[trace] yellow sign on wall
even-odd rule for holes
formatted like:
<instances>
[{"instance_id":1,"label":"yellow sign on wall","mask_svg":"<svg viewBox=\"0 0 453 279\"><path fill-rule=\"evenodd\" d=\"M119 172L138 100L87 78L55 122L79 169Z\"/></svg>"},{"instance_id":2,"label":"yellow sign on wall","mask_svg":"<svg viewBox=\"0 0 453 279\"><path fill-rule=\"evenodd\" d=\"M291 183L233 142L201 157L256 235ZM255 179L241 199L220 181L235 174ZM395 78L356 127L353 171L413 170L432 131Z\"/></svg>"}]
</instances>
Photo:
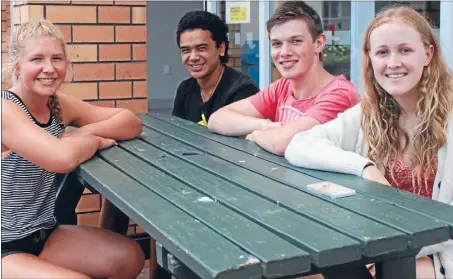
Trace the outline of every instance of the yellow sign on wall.
<instances>
[{"instance_id":1,"label":"yellow sign on wall","mask_svg":"<svg viewBox=\"0 0 453 279\"><path fill-rule=\"evenodd\" d=\"M245 23L249 23L250 21L250 2L248 1L226 1L226 23L228 24Z\"/></svg>"}]
</instances>

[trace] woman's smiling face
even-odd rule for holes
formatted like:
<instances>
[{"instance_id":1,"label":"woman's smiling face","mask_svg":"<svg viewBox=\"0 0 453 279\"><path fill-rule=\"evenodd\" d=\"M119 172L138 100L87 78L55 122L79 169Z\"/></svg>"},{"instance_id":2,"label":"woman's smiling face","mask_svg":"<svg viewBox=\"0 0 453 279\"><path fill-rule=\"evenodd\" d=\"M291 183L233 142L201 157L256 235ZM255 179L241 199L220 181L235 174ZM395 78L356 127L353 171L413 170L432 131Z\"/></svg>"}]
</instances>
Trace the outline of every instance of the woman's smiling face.
<instances>
[{"instance_id":1,"label":"woman's smiling face","mask_svg":"<svg viewBox=\"0 0 453 279\"><path fill-rule=\"evenodd\" d=\"M370 37L369 55L376 80L383 89L391 95L395 97L410 94L419 94L418 90L419 82L422 76L424 67L428 65L432 57L433 51L433 47L426 48L423 43L420 34L412 27L402 22L390 22L382 25L376 28L371 32Z\"/></svg>"}]
</instances>

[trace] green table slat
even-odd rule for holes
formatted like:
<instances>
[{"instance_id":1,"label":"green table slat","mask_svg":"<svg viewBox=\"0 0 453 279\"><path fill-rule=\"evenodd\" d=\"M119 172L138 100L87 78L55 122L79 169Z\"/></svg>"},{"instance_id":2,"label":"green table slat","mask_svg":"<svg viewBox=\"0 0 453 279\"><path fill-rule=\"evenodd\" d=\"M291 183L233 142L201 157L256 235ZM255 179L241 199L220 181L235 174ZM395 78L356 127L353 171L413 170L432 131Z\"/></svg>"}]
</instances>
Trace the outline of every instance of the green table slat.
<instances>
[{"instance_id":1,"label":"green table slat","mask_svg":"<svg viewBox=\"0 0 453 279\"><path fill-rule=\"evenodd\" d=\"M274 155L262 149L254 143L237 138L217 135L210 132L205 127L176 117L159 115L154 115L159 119L202 136L236 149L285 167L311 176L319 179L326 180L341 184L353 189L362 194L388 203L425 216L436 219L441 223L448 224L450 235L449 237L453 239L453 206L438 202L433 203L430 199L411 194L405 191L399 190L389 187L382 187L382 185L362 179L359 177L350 175L312 170L308 169L295 167L288 163L286 159ZM419 246L429 245L424 239L428 239L426 234L421 234L418 241L413 241ZM147 116L141 116L145 122L150 120ZM425 223L421 219L419 223Z\"/></svg>"},{"instance_id":2,"label":"green table slat","mask_svg":"<svg viewBox=\"0 0 453 279\"><path fill-rule=\"evenodd\" d=\"M444 241L451 237L451 231L448 227L451 224L448 219L453 219L453 217L447 218L440 220L432 220L437 217L433 214L426 218L426 207L420 208L424 212L414 211L422 215L416 220L412 217L414 210L404 205L406 201L395 201L391 194L395 193L395 189L387 187L383 187L372 182L367 181L355 176L314 171L295 167L288 163L284 158L276 156L265 151L259 147L254 143L245 141L241 139L216 135L211 133L205 128L199 125L194 125L180 118L172 118L168 122L173 124L176 122L175 126L187 129L192 129L194 133L204 137L226 145L231 148L240 150L256 157L265 159L272 163L306 174L319 179L327 180L341 184L354 189L359 193L366 195L359 201L352 199L340 199L336 200L336 204L347 207L355 212L363 214L405 232L409 235L412 247L416 248ZM367 188L377 188L378 191L383 189L387 191L387 199L381 199L374 195L369 195L363 192L363 184L375 184ZM401 196L411 199L423 200L426 206L433 203L425 198L413 195L404 191L398 191L403 192ZM268 176L297 187L297 181L281 180L276 172L271 172ZM143 122L151 121L149 117L143 117ZM448 205L437 203L445 210ZM447 210L453 213L453 206ZM316 172L316 176L307 172ZM375 210L373 206L380 209ZM352 178L355 183L351 182Z\"/></svg>"},{"instance_id":3,"label":"green table slat","mask_svg":"<svg viewBox=\"0 0 453 279\"><path fill-rule=\"evenodd\" d=\"M134 151L135 156L123 150L117 149L111 149L101 152L100 156L107 161L142 184L177 207L189 214L246 251L262 261L266 278L280 277L283 269L288 274L299 274L310 270L310 263L309 254L275 235L251 221L221 205L220 203L208 198L205 194L196 191L174 178L180 176L176 167L170 176L155 167L162 165L168 165L170 160L176 166L181 164L176 160L172 160L167 157L160 157L160 151L139 140L133 140L119 144L120 146ZM189 172L183 179L189 181L199 174ZM202 177L196 177L199 183L207 183ZM144 159L155 162L155 166L150 165ZM214 246L217 244L209 243Z\"/></svg>"},{"instance_id":4,"label":"green table slat","mask_svg":"<svg viewBox=\"0 0 453 279\"><path fill-rule=\"evenodd\" d=\"M125 174L120 172L111 165L99 158L95 157L81 165L78 170L80 177L99 191L150 233L157 241L161 243L174 255L192 267L194 272L203 278L223 278L227 279L246 278L262 278L262 267L260 262L250 255L183 211L178 209ZM206 249L205 243L217 243L210 249ZM117 146L110 149L119 149Z\"/></svg>"},{"instance_id":5,"label":"green table slat","mask_svg":"<svg viewBox=\"0 0 453 279\"><path fill-rule=\"evenodd\" d=\"M364 255L369 256L374 256L391 251L396 251L405 249L407 245L406 237L403 233L337 206L329 202L322 200L300 191L296 190L234 165L230 163L224 162L222 169L213 169L222 165L221 161L214 163L212 156L199 160L197 156L186 156L187 160L194 162L217 175L222 175L223 171L223 177L241 185L247 185L243 188L259 193L263 197L267 197L296 212L326 225L339 231L364 243ZM153 144L159 142L160 147L166 150L171 149L170 138L166 138L158 133L145 128L145 140ZM196 142L197 146L207 152L210 148L215 148L216 152L221 152L219 144L214 143L203 144L200 142ZM308 176L297 173L298 182L305 181L305 184L319 181ZM232 154L224 154L224 156L236 157L234 153L239 151L230 150ZM187 149L183 152L193 152L193 150L189 150L187 145ZM256 158L248 156L247 160ZM234 176L229 174L234 172ZM250 182L254 178L254 183ZM239 182L238 183L238 179L243 179Z\"/></svg>"},{"instance_id":6,"label":"green table slat","mask_svg":"<svg viewBox=\"0 0 453 279\"><path fill-rule=\"evenodd\" d=\"M360 259L360 250L361 246L358 242L320 225L315 222L298 215L275 204L250 193L226 180L203 170L170 154L174 148L167 147L168 154L144 142L136 141L129 141L120 145L133 154L181 181L186 183L196 190L202 192L213 200L226 206L265 227L305 249L309 249L314 263L318 266L330 266ZM263 252L273 251L270 256L276 252L288 254L288 252L281 252L266 243ZM223 225L219 227L241 226L235 222L231 222L229 226ZM240 230L234 239L241 237L241 233L248 235ZM217 212L213 217L223 215ZM316 230L318 234L313 234L312 230ZM311 230L305 230L308 226ZM275 245L280 246L277 241Z\"/></svg>"}]
</instances>

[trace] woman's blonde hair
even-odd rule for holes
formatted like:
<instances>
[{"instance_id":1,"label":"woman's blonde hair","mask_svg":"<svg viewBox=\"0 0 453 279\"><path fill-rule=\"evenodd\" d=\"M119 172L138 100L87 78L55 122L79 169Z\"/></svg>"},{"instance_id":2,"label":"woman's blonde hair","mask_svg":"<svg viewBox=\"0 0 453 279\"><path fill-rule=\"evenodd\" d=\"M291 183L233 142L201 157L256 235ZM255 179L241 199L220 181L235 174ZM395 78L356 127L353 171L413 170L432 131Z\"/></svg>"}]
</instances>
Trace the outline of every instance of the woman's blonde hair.
<instances>
[{"instance_id":1,"label":"woman's blonde hair","mask_svg":"<svg viewBox=\"0 0 453 279\"><path fill-rule=\"evenodd\" d=\"M425 17L409 7L401 6L390 8L378 13L366 29L362 50L363 54L363 73L365 94L361 104L362 108L361 125L369 146L368 157L379 164L391 163L391 175L394 180L393 168L398 157L403 154L410 141L416 151L413 163L413 185L428 187L426 178L435 172L432 163L440 147L444 145L446 139L445 130L448 118L453 105L453 79L441 54L440 44L430 24ZM415 29L420 35L423 43L426 48L433 46L434 50L433 56L428 66L424 67L419 84L419 89L421 96L416 107L416 112L418 123L410 135L399 127L398 122L402 112L400 107L393 97L384 90L376 81L369 55L370 47L370 35L374 29L389 22L396 22L406 24ZM401 144L399 140L402 135L405 139L405 144Z\"/></svg>"},{"instance_id":2,"label":"woman's blonde hair","mask_svg":"<svg viewBox=\"0 0 453 279\"><path fill-rule=\"evenodd\" d=\"M8 47L8 55L2 66L2 76L11 78L11 85L17 83L17 78L14 73L18 66L19 61L27 44L30 39L34 39L42 37L51 37L56 39L60 42L65 55L65 59L67 59L64 37L57 27L49 21L45 20L34 20L22 24L14 28L13 32L12 32ZM60 124L64 126L61 108L56 93L53 96L49 97L48 106L54 116ZM69 60L67 62L68 67L69 69Z\"/></svg>"}]
</instances>

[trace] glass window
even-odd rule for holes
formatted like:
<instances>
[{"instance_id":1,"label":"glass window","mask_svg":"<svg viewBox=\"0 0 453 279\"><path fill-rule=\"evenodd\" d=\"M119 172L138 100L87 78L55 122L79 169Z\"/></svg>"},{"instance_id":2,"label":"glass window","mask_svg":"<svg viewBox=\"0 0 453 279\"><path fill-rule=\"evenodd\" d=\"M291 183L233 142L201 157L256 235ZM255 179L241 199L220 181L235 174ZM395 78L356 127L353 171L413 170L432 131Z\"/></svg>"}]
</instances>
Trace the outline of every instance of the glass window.
<instances>
[{"instance_id":1,"label":"glass window","mask_svg":"<svg viewBox=\"0 0 453 279\"><path fill-rule=\"evenodd\" d=\"M324 33L327 38L327 44L324 53L325 60L323 63L324 68L330 73L334 75L338 75L343 74L348 80L350 77L350 41L351 17L350 19L351 1L345 1L341 2L335 1L325 1L323 6L329 7L330 12L327 17L324 17Z\"/></svg>"},{"instance_id":2,"label":"glass window","mask_svg":"<svg viewBox=\"0 0 453 279\"><path fill-rule=\"evenodd\" d=\"M228 53L230 58L227 65L236 69L237 70L249 75L255 81L258 86L259 84L259 24L259 1L250 1L250 11L249 9L250 17L248 23L236 23L232 24L226 19L227 11L230 3L239 3L236 1L220 1L219 9L220 8L219 14L220 18L226 22L229 28L229 32L228 36L229 40L229 49Z\"/></svg>"}]
</instances>

